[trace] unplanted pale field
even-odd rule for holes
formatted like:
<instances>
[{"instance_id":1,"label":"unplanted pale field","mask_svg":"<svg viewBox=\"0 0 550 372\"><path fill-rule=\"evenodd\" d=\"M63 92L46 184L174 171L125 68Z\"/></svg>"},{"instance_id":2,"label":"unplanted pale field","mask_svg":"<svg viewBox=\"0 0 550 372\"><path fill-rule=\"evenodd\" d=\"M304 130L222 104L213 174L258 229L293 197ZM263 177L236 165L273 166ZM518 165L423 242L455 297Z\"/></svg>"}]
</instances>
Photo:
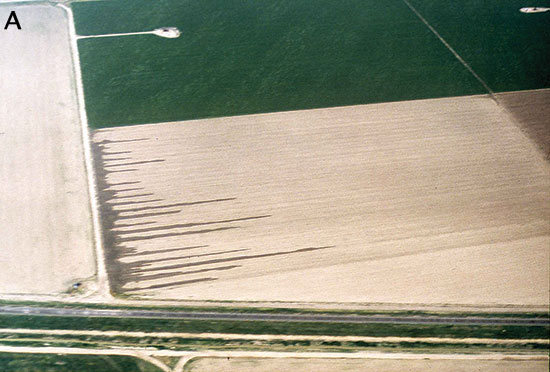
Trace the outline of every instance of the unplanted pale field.
<instances>
[{"instance_id":1,"label":"unplanted pale field","mask_svg":"<svg viewBox=\"0 0 550 372\"><path fill-rule=\"evenodd\" d=\"M86 180L80 123L78 114L67 17L60 8L42 5L16 5L0 6L1 15L15 10L23 30L12 27L0 33L0 72L0 294L40 294L66 291L73 282L95 275L90 212Z\"/></svg>"},{"instance_id":2,"label":"unplanted pale field","mask_svg":"<svg viewBox=\"0 0 550 372\"><path fill-rule=\"evenodd\" d=\"M391 372L398 371L421 372L427 371L458 372L475 372L479 371L492 372L521 372L525 371L538 372L548 371L548 360L459 360L454 359L444 360L384 359L317 359L279 358L275 359L267 358L198 358L190 363L184 370L191 372L211 372L215 371L224 372L277 372L281 371L292 372L332 372L337 371L370 372Z\"/></svg>"},{"instance_id":3,"label":"unplanted pale field","mask_svg":"<svg viewBox=\"0 0 550 372\"><path fill-rule=\"evenodd\" d=\"M550 167L534 144L523 134L506 111L485 95L468 97L389 103L116 128L95 131L93 139L99 170L109 273L116 292L157 298L258 301L308 301L431 304L522 305L548 305L550 235Z\"/></svg>"}]
</instances>

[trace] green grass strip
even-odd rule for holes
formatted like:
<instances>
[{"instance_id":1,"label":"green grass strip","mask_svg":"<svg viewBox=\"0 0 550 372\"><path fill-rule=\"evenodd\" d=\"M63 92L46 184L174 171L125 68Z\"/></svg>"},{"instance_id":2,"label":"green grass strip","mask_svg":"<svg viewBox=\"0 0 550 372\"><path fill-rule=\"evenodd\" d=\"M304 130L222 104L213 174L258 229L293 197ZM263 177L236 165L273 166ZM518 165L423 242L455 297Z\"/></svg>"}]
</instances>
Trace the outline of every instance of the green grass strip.
<instances>
[{"instance_id":1,"label":"green grass strip","mask_svg":"<svg viewBox=\"0 0 550 372\"><path fill-rule=\"evenodd\" d=\"M436 337L514 339L548 338L550 334L550 328L546 326L514 326L504 325L500 326L476 325L428 325L406 324L368 324L293 322L241 321L220 321L165 319L151 319L92 317L94 318L14 315L1 315L0 320L0 328L54 329L140 331L149 332L200 332L250 334L316 335L339 335L421 337Z\"/></svg>"}]
</instances>

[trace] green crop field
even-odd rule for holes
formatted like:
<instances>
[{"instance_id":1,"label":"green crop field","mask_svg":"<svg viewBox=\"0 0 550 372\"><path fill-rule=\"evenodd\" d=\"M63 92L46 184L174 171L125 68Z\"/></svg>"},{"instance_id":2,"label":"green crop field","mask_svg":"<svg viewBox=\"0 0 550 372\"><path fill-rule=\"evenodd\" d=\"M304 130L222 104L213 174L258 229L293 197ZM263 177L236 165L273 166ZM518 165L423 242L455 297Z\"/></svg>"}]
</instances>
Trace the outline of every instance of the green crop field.
<instances>
[{"instance_id":1,"label":"green crop field","mask_svg":"<svg viewBox=\"0 0 550 372\"><path fill-rule=\"evenodd\" d=\"M532 5L522 0L509 0L505 2L493 0L465 0L458 2L450 2L438 0L408 0L423 16L495 92L546 88L550 88L550 13L525 14L518 11L520 8L533 5L550 7L550 0L544 0Z\"/></svg>"},{"instance_id":2,"label":"green crop field","mask_svg":"<svg viewBox=\"0 0 550 372\"><path fill-rule=\"evenodd\" d=\"M9 353L0 353L0 371L5 372L100 372L156 372L161 370L142 360L136 358L124 356L90 355L76 355L42 354Z\"/></svg>"},{"instance_id":3,"label":"green crop field","mask_svg":"<svg viewBox=\"0 0 550 372\"><path fill-rule=\"evenodd\" d=\"M486 89L461 63L402 0L157 0L73 2L77 33L81 35L144 31L164 26L177 26L183 33L178 39L166 39L151 35L129 36L78 40L89 124L94 128L111 126L360 104L487 93ZM550 13L524 15L517 10L525 3L515 0L504 3L496 0L454 2L412 0L413 4L434 27L495 92L550 87L550 60L549 54Z\"/></svg>"}]
</instances>

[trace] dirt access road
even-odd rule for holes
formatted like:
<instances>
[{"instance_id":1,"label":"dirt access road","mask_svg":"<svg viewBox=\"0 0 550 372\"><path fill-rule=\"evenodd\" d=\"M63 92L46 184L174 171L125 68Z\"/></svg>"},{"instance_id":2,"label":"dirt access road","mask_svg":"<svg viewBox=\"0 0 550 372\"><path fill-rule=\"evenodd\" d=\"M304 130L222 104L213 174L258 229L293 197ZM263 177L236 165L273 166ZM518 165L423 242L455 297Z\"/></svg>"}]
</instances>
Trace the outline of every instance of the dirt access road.
<instances>
[{"instance_id":1,"label":"dirt access road","mask_svg":"<svg viewBox=\"0 0 550 372\"><path fill-rule=\"evenodd\" d=\"M0 33L0 72L0 219L0 294L37 294L63 292L74 282L93 276L95 271L90 204L82 140L82 130L79 118L67 14L63 9L49 5L0 5L3 15L14 9L22 26L22 31L12 27Z\"/></svg>"}]
</instances>

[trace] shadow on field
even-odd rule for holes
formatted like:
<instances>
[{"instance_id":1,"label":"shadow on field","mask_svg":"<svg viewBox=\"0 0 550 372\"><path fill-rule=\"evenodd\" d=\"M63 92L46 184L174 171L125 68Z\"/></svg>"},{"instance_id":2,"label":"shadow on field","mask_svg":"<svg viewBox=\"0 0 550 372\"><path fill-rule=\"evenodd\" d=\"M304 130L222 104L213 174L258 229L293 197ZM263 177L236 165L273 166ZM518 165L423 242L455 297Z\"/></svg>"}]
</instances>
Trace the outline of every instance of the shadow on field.
<instances>
[{"instance_id":1,"label":"shadow on field","mask_svg":"<svg viewBox=\"0 0 550 372\"><path fill-rule=\"evenodd\" d=\"M166 203L165 199L155 198L155 192L149 192L136 177L135 172L143 171L140 166L162 164L165 160L159 159L132 161L132 151L118 151L114 144L139 141L144 142L149 139L141 138L116 141L92 141L100 203L100 207L106 263L111 285L111 290L116 293L131 293L150 290L171 288L193 283L218 280L208 274L242 267L236 263L269 257L290 255L332 248L332 246L303 248L294 250L255 254L251 253L249 249L239 249L207 251L211 248L208 244L170 247L174 240L167 240L166 247L162 244L163 239L169 238L202 235L243 228L246 223L270 218L272 215L238 216L232 218L161 225L162 216L175 215L185 211L185 207L226 203L238 200L234 197L217 198L206 200L196 200ZM152 245L164 247L157 250L139 250L140 244L158 240L162 243ZM109 183L109 174L127 173L129 175L116 177L128 177L128 181ZM127 288L129 283L139 283L143 285ZM206 276L197 278L197 274Z\"/></svg>"}]
</instances>

